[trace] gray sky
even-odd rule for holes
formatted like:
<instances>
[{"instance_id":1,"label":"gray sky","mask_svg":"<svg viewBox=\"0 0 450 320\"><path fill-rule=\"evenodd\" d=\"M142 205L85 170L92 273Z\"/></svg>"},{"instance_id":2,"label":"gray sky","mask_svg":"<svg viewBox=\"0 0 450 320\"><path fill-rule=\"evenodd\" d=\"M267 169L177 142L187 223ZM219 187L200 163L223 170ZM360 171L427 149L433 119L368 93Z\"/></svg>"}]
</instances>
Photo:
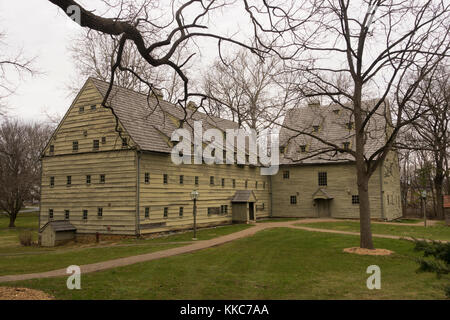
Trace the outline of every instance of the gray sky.
<instances>
[{"instance_id":1,"label":"gray sky","mask_svg":"<svg viewBox=\"0 0 450 320\"><path fill-rule=\"evenodd\" d=\"M68 49L71 37L82 29L66 16L62 12L59 8L45 0L0 0L0 30L6 33L7 53L13 55L22 50L26 57L36 56L35 67L42 73L32 77L26 76L22 79L16 79L18 86L16 93L8 98L6 102L9 107L9 115L16 116L28 120L46 120L45 111L51 114L63 115L69 107L73 97L67 89L67 85L76 75L76 71L71 59ZM213 28L226 29L231 25L234 30L241 29L240 24L244 23L241 9L232 13L227 12L219 19L214 19ZM196 57L202 61L197 66L205 66L217 55L217 43L200 43L202 54ZM15 79L13 74L9 79ZM237 36L243 36L242 32Z\"/></svg>"},{"instance_id":2,"label":"gray sky","mask_svg":"<svg viewBox=\"0 0 450 320\"><path fill-rule=\"evenodd\" d=\"M10 114L29 120L38 119L45 119L44 110L53 113L63 114L71 103L71 99L65 86L69 78L75 71L67 50L70 34L76 31L79 27L61 13L55 6L44 0L0 0L0 29L6 33L7 50L13 54L18 52L22 49L26 57L36 56L35 66L42 73L33 77L25 76L23 80L14 81L18 84L18 89L15 94L7 99Z\"/></svg>"}]
</instances>

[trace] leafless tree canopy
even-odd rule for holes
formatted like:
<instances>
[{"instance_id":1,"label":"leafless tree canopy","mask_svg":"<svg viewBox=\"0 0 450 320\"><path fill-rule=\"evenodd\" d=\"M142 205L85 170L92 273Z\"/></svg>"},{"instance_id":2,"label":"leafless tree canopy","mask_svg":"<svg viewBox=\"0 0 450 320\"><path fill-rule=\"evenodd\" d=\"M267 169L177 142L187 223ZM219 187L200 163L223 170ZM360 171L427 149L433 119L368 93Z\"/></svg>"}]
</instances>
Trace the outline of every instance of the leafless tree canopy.
<instances>
[{"instance_id":1,"label":"leafless tree canopy","mask_svg":"<svg viewBox=\"0 0 450 320\"><path fill-rule=\"evenodd\" d=\"M6 105L4 101L5 98L11 95L15 92L17 85L14 80L11 79L14 75L19 77L19 78L26 74L30 74L32 75L36 73L33 67L34 58L26 58L22 51L18 51L15 55L9 55L5 54L6 49L8 45L6 35L5 33L0 32L0 116L5 114Z\"/></svg>"},{"instance_id":2,"label":"leafless tree canopy","mask_svg":"<svg viewBox=\"0 0 450 320\"><path fill-rule=\"evenodd\" d=\"M23 123L17 120L5 120L0 127L0 210L6 212L10 219L10 227L14 227L14 223L17 216L22 207L25 200L29 200L33 197L39 197L40 174L40 156L45 144L50 136L51 130L49 126L38 124L31 124Z\"/></svg>"},{"instance_id":3,"label":"leafless tree canopy","mask_svg":"<svg viewBox=\"0 0 450 320\"><path fill-rule=\"evenodd\" d=\"M239 126L254 129L258 132L268 127L283 116L286 108L290 105L290 96L292 92L289 87L291 83L283 71L283 63L278 56L269 57L263 61L258 57L242 49L228 58L222 57L222 60L218 60L208 70L203 78L203 91L209 98L207 111L217 116L227 118L237 122Z\"/></svg>"},{"instance_id":4,"label":"leafless tree canopy","mask_svg":"<svg viewBox=\"0 0 450 320\"><path fill-rule=\"evenodd\" d=\"M69 85L69 89L74 93L78 92L81 84L85 81L87 77L94 77L106 81L111 80L111 69L114 64L119 44L119 38L115 37L92 30L83 30L83 32L74 38L69 48L78 73ZM115 76L115 84L122 87L143 93L147 93L149 89L147 85L134 76L133 73L137 74L141 78L151 83L154 88L161 91L164 95L166 100L172 102L176 102L178 97L182 96L182 82L174 70L168 67L152 68L141 56L134 45L129 42L124 45L122 56L122 66L127 69L132 70L132 72L117 72ZM176 51L174 55L174 63L179 64L187 58L187 51L184 46L180 46Z\"/></svg>"}]
</instances>

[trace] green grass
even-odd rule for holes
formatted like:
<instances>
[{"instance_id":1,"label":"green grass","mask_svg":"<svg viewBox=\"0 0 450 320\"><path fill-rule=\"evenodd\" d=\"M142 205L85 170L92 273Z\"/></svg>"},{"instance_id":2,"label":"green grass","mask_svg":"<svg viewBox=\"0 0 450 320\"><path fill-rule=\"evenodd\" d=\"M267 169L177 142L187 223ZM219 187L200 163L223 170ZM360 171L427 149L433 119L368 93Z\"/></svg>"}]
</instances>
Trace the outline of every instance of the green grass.
<instances>
[{"instance_id":1,"label":"green grass","mask_svg":"<svg viewBox=\"0 0 450 320\"><path fill-rule=\"evenodd\" d=\"M30 212L28 213L19 213L15 223L16 228L8 228L9 224L9 218L4 214L0 214L0 247L18 245L19 243L18 236L20 232L27 231L31 231L33 235L33 240L36 241L38 232L38 212Z\"/></svg>"},{"instance_id":2,"label":"green grass","mask_svg":"<svg viewBox=\"0 0 450 320\"><path fill-rule=\"evenodd\" d=\"M43 290L59 299L444 299L443 284L448 278L439 279L433 274L415 272L418 266L414 259L420 255L413 251L413 244L407 241L386 239L375 239L375 246L392 250L396 253L390 256L362 256L342 252L344 248L357 246L360 238L353 236L318 233L285 228L277 228L261 231L253 236L215 247L196 252L99 272L81 275L81 290L68 290L66 286L66 277L39 279L3 284L9 286L23 286ZM378 265L381 269L381 290L368 290L365 282L369 276L365 271L369 265Z\"/></svg>"},{"instance_id":3,"label":"green grass","mask_svg":"<svg viewBox=\"0 0 450 320\"><path fill-rule=\"evenodd\" d=\"M405 236L419 238L438 240L450 240L450 228L439 224L432 226L425 227L421 226L415 226L384 224L372 223L371 225L373 234L386 234L400 236ZM322 222L302 224L298 224L296 225L315 228L335 230L356 232L360 231L359 222L355 221L343 221L341 222Z\"/></svg>"}]
</instances>

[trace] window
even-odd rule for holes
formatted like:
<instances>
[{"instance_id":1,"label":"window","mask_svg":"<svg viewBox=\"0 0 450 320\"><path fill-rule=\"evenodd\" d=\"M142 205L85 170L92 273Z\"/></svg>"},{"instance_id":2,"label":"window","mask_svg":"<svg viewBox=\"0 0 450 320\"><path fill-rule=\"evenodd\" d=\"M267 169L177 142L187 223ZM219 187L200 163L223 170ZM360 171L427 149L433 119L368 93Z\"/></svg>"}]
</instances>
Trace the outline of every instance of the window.
<instances>
[{"instance_id":1,"label":"window","mask_svg":"<svg viewBox=\"0 0 450 320\"><path fill-rule=\"evenodd\" d=\"M149 209L150 211L149 207L145 207L145 218L149 218Z\"/></svg>"},{"instance_id":2,"label":"window","mask_svg":"<svg viewBox=\"0 0 450 320\"><path fill-rule=\"evenodd\" d=\"M264 180L263 185L263 189L265 189L266 183Z\"/></svg>"},{"instance_id":3,"label":"window","mask_svg":"<svg viewBox=\"0 0 450 320\"><path fill-rule=\"evenodd\" d=\"M83 210L83 220L87 220L88 218L88 210L84 209L86 210Z\"/></svg>"},{"instance_id":4,"label":"window","mask_svg":"<svg viewBox=\"0 0 450 320\"><path fill-rule=\"evenodd\" d=\"M53 209L49 209L49 219L53 219L54 212Z\"/></svg>"},{"instance_id":5,"label":"window","mask_svg":"<svg viewBox=\"0 0 450 320\"><path fill-rule=\"evenodd\" d=\"M245 187L247 190L248 186L248 180L245 180Z\"/></svg>"},{"instance_id":6,"label":"window","mask_svg":"<svg viewBox=\"0 0 450 320\"><path fill-rule=\"evenodd\" d=\"M102 144L106 144L106 137L102 137L101 140Z\"/></svg>"},{"instance_id":7,"label":"window","mask_svg":"<svg viewBox=\"0 0 450 320\"><path fill-rule=\"evenodd\" d=\"M279 151L282 155L285 151L285 147L284 146L280 146L279 149Z\"/></svg>"},{"instance_id":8,"label":"window","mask_svg":"<svg viewBox=\"0 0 450 320\"><path fill-rule=\"evenodd\" d=\"M122 138L122 147L127 147L128 146L127 139L128 138Z\"/></svg>"},{"instance_id":9,"label":"window","mask_svg":"<svg viewBox=\"0 0 450 320\"><path fill-rule=\"evenodd\" d=\"M228 212L228 206L226 205L221 205L220 211L222 215L226 215Z\"/></svg>"},{"instance_id":10,"label":"window","mask_svg":"<svg viewBox=\"0 0 450 320\"><path fill-rule=\"evenodd\" d=\"M96 105L91 105L90 108L92 110L96 110Z\"/></svg>"},{"instance_id":11,"label":"window","mask_svg":"<svg viewBox=\"0 0 450 320\"><path fill-rule=\"evenodd\" d=\"M258 187L258 183L259 182L255 181L255 189L259 188Z\"/></svg>"},{"instance_id":12,"label":"window","mask_svg":"<svg viewBox=\"0 0 450 320\"><path fill-rule=\"evenodd\" d=\"M262 210L265 210L265 203L262 203Z\"/></svg>"},{"instance_id":13,"label":"window","mask_svg":"<svg viewBox=\"0 0 450 320\"><path fill-rule=\"evenodd\" d=\"M223 177L221 180L221 186L224 187L225 187L225 180Z\"/></svg>"},{"instance_id":14,"label":"window","mask_svg":"<svg viewBox=\"0 0 450 320\"><path fill-rule=\"evenodd\" d=\"M315 125L314 127L313 125L313 131L317 133L318 131L319 133L319 126Z\"/></svg>"},{"instance_id":15,"label":"window","mask_svg":"<svg viewBox=\"0 0 450 320\"><path fill-rule=\"evenodd\" d=\"M234 179L233 178L232 183L233 188L237 187L236 186L236 180Z\"/></svg>"},{"instance_id":16,"label":"window","mask_svg":"<svg viewBox=\"0 0 450 320\"><path fill-rule=\"evenodd\" d=\"M80 106L82 107L79 107L79 112L82 113L84 112L84 106Z\"/></svg>"},{"instance_id":17,"label":"window","mask_svg":"<svg viewBox=\"0 0 450 320\"><path fill-rule=\"evenodd\" d=\"M167 174L163 174L163 182L164 184L168 184L168 175Z\"/></svg>"},{"instance_id":18,"label":"window","mask_svg":"<svg viewBox=\"0 0 450 320\"><path fill-rule=\"evenodd\" d=\"M349 130L353 129L353 124L354 126L353 122L348 122L346 125L347 129Z\"/></svg>"},{"instance_id":19,"label":"window","mask_svg":"<svg viewBox=\"0 0 450 320\"><path fill-rule=\"evenodd\" d=\"M182 184L184 183L184 177L185 176L181 175L179 177L179 183Z\"/></svg>"},{"instance_id":20,"label":"window","mask_svg":"<svg viewBox=\"0 0 450 320\"><path fill-rule=\"evenodd\" d=\"M214 185L214 176L210 176L210 185Z\"/></svg>"},{"instance_id":21,"label":"window","mask_svg":"<svg viewBox=\"0 0 450 320\"><path fill-rule=\"evenodd\" d=\"M76 150L77 152L79 148L78 144L78 141L73 141L72 146L72 151L76 152Z\"/></svg>"},{"instance_id":22,"label":"window","mask_svg":"<svg viewBox=\"0 0 450 320\"><path fill-rule=\"evenodd\" d=\"M301 145L300 148L300 152L305 153L306 151L306 145Z\"/></svg>"},{"instance_id":23,"label":"window","mask_svg":"<svg viewBox=\"0 0 450 320\"><path fill-rule=\"evenodd\" d=\"M99 148L99 140L93 140L93 148L94 150L98 150Z\"/></svg>"},{"instance_id":24,"label":"window","mask_svg":"<svg viewBox=\"0 0 450 320\"><path fill-rule=\"evenodd\" d=\"M54 152L54 145L50 145L49 150L50 154L53 154Z\"/></svg>"},{"instance_id":25,"label":"window","mask_svg":"<svg viewBox=\"0 0 450 320\"><path fill-rule=\"evenodd\" d=\"M148 184L150 179L149 173L147 171L145 174L144 180L146 184Z\"/></svg>"},{"instance_id":26,"label":"window","mask_svg":"<svg viewBox=\"0 0 450 320\"><path fill-rule=\"evenodd\" d=\"M65 210L64 213L65 219L68 220L69 220L70 215L70 211L69 210Z\"/></svg>"},{"instance_id":27,"label":"window","mask_svg":"<svg viewBox=\"0 0 450 320\"><path fill-rule=\"evenodd\" d=\"M168 207L164 207L163 216L165 218L169 217L168 216Z\"/></svg>"},{"instance_id":28,"label":"window","mask_svg":"<svg viewBox=\"0 0 450 320\"><path fill-rule=\"evenodd\" d=\"M339 114L340 112L340 110L339 109L335 109L332 111L336 114Z\"/></svg>"},{"instance_id":29,"label":"window","mask_svg":"<svg viewBox=\"0 0 450 320\"><path fill-rule=\"evenodd\" d=\"M194 182L195 180L195 185L198 185L199 183L199 177L197 176L195 176Z\"/></svg>"},{"instance_id":30,"label":"window","mask_svg":"<svg viewBox=\"0 0 450 320\"><path fill-rule=\"evenodd\" d=\"M91 184L91 175L86 175L86 184Z\"/></svg>"},{"instance_id":31,"label":"window","mask_svg":"<svg viewBox=\"0 0 450 320\"><path fill-rule=\"evenodd\" d=\"M359 204L359 195L352 195L352 204Z\"/></svg>"},{"instance_id":32,"label":"window","mask_svg":"<svg viewBox=\"0 0 450 320\"><path fill-rule=\"evenodd\" d=\"M179 216L182 217L183 217L183 207L179 207Z\"/></svg>"},{"instance_id":33,"label":"window","mask_svg":"<svg viewBox=\"0 0 450 320\"><path fill-rule=\"evenodd\" d=\"M97 216L100 217L104 216L103 215L103 208L101 208L99 207L97 212Z\"/></svg>"},{"instance_id":34,"label":"window","mask_svg":"<svg viewBox=\"0 0 450 320\"><path fill-rule=\"evenodd\" d=\"M55 183L55 179L54 176L51 176L50 179L50 187L54 187Z\"/></svg>"},{"instance_id":35,"label":"window","mask_svg":"<svg viewBox=\"0 0 450 320\"><path fill-rule=\"evenodd\" d=\"M319 172L318 175L318 185L321 186L327 186L327 172Z\"/></svg>"},{"instance_id":36,"label":"window","mask_svg":"<svg viewBox=\"0 0 450 320\"><path fill-rule=\"evenodd\" d=\"M102 174L100 176L100 183L105 183L105 176L106 175Z\"/></svg>"},{"instance_id":37,"label":"window","mask_svg":"<svg viewBox=\"0 0 450 320\"><path fill-rule=\"evenodd\" d=\"M289 171L283 171L283 179L289 179L290 175L289 176Z\"/></svg>"},{"instance_id":38,"label":"window","mask_svg":"<svg viewBox=\"0 0 450 320\"><path fill-rule=\"evenodd\" d=\"M343 149L348 150L350 149L350 142L343 142Z\"/></svg>"},{"instance_id":39,"label":"window","mask_svg":"<svg viewBox=\"0 0 450 320\"><path fill-rule=\"evenodd\" d=\"M290 204L297 204L297 196L293 195L295 196L290 196Z\"/></svg>"},{"instance_id":40,"label":"window","mask_svg":"<svg viewBox=\"0 0 450 320\"><path fill-rule=\"evenodd\" d=\"M71 184L71 176L67 176L67 186L70 186Z\"/></svg>"}]
</instances>

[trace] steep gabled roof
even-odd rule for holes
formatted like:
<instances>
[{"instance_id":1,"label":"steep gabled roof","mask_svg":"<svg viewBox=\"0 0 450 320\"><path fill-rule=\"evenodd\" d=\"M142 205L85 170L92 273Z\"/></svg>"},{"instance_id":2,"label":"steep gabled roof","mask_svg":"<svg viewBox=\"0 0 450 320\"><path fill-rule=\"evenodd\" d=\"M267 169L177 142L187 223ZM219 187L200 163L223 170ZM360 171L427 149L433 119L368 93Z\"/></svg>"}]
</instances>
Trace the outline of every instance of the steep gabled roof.
<instances>
[{"instance_id":1,"label":"steep gabled roof","mask_svg":"<svg viewBox=\"0 0 450 320\"><path fill-rule=\"evenodd\" d=\"M117 86L113 86L108 99L108 104L112 107L120 122L131 137L141 150L161 152L167 153L171 152L171 148L168 143L173 131L178 128L178 119L185 119L185 112L183 108L163 100L153 97L128 89ZM237 129L238 125L236 122L211 116L201 112L187 109L186 122L192 126L187 125L183 126L192 133L193 123L194 120L203 120L203 131L212 128L216 128L222 131L229 129ZM89 77L88 81L91 81L103 97L106 95L110 83Z\"/></svg>"},{"instance_id":2,"label":"steep gabled roof","mask_svg":"<svg viewBox=\"0 0 450 320\"><path fill-rule=\"evenodd\" d=\"M298 131L310 133L325 141L333 143L342 147L344 142L350 142L349 148L355 150L355 129L349 129L348 124L355 122L351 110L334 105L318 105L293 108L288 111L284 121L284 126L280 131L280 145L285 147L284 153L280 155L280 164L309 164L343 162L354 161L354 159L349 153L333 152L329 152L318 155L316 153L327 148L327 145L321 141L305 134L299 134ZM384 145L386 137L387 123L384 110L388 110L387 106L382 105L372 117L368 125L365 149L366 157L372 154L379 148ZM370 110L378 100L365 101L366 110ZM306 150L303 153L301 149L303 145ZM318 128L318 132L314 132L314 127ZM295 129L290 131L288 128Z\"/></svg>"}]
</instances>

